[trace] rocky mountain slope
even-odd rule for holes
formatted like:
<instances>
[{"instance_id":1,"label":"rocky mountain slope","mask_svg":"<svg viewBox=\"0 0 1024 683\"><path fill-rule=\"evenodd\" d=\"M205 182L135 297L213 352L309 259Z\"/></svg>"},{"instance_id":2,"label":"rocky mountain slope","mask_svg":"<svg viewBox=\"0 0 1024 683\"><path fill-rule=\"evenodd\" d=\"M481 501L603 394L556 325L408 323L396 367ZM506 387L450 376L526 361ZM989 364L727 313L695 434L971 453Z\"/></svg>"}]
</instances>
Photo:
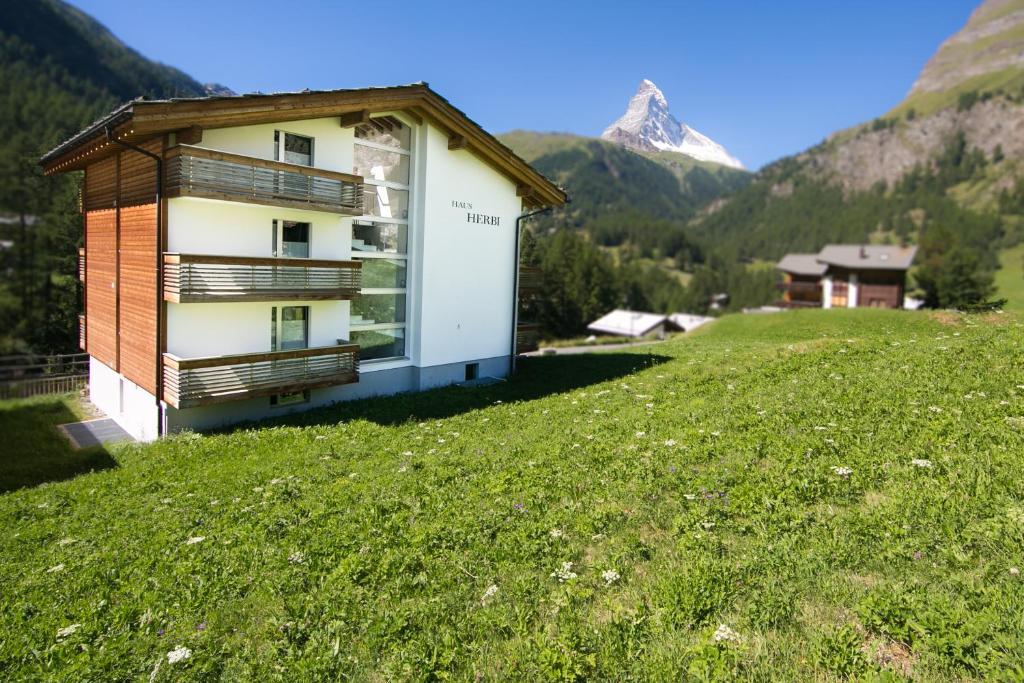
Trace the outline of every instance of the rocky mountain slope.
<instances>
[{"instance_id":1,"label":"rocky mountain slope","mask_svg":"<svg viewBox=\"0 0 1024 683\"><path fill-rule=\"evenodd\" d=\"M826 241L861 239L896 242L914 238L930 227L966 231L983 216L997 216L1001 228L981 230L986 239L1016 239L1018 193L1024 197L1021 181L1024 157L1024 0L987 0L980 5L962 30L945 42L925 67L905 100L886 115L868 123L836 133L816 147L765 167L748 187L728 199L714 203L692 227L704 239L724 244L741 255L772 258L789 249L816 250Z\"/></svg>"},{"instance_id":2,"label":"rocky mountain slope","mask_svg":"<svg viewBox=\"0 0 1024 683\"><path fill-rule=\"evenodd\" d=\"M639 151L650 152L665 151L679 153L698 160L721 164L732 168L743 169L743 164L727 152L723 146L685 124L678 121L670 112L667 99L652 81L644 79L630 101L625 114L606 128L601 138Z\"/></svg>"}]
</instances>

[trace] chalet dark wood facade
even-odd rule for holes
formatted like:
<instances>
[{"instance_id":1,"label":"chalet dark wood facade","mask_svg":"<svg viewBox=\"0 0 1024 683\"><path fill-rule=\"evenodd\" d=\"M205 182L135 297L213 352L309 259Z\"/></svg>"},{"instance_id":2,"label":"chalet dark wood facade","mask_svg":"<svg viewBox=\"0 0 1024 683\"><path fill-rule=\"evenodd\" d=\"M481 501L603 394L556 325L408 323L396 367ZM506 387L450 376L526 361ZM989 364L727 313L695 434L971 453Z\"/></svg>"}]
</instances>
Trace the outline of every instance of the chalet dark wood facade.
<instances>
[{"instance_id":1,"label":"chalet dark wood facade","mask_svg":"<svg viewBox=\"0 0 1024 683\"><path fill-rule=\"evenodd\" d=\"M805 307L842 308L865 307L888 308L903 308L906 294L906 276L916 254L916 247L899 247L880 245L828 245L816 254L787 254L776 266L783 274L781 306L790 308Z\"/></svg>"}]
</instances>

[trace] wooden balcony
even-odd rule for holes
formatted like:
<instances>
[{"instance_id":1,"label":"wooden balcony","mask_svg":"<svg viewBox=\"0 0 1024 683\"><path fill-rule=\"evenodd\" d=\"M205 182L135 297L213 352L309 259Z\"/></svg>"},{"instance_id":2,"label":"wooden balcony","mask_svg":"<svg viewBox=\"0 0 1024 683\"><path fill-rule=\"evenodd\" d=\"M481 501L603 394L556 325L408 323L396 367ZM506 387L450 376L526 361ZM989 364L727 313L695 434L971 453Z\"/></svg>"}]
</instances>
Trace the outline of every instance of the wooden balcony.
<instances>
[{"instance_id":1,"label":"wooden balcony","mask_svg":"<svg viewBox=\"0 0 1024 683\"><path fill-rule=\"evenodd\" d=\"M77 265L78 271L78 278L80 282L85 283L86 275L86 250L83 248L78 248L78 255Z\"/></svg>"},{"instance_id":2,"label":"wooden balcony","mask_svg":"<svg viewBox=\"0 0 1024 683\"><path fill-rule=\"evenodd\" d=\"M78 315L79 345L79 350L86 351L86 316L82 314Z\"/></svg>"},{"instance_id":3,"label":"wooden balcony","mask_svg":"<svg viewBox=\"0 0 1024 683\"><path fill-rule=\"evenodd\" d=\"M516 330L516 353L519 354L537 350L539 346L540 325L536 323L526 322L518 322Z\"/></svg>"},{"instance_id":4,"label":"wooden balcony","mask_svg":"<svg viewBox=\"0 0 1024 683\"><path fill-rule=\"evenodd\" d=\"M822 287L818 282L798 281L782 282L777 285L778 289L782 290L784 294L784 299L795 303L820 304L822 297Z\"/></svg>"},{"instance_id":5,"label":"wooden balcony","mask_svg":"<svg viewBox=\"0 0 1024 683\"><path fill-rule=\"evenodd\" d=\"M164 277L163 296L166 301L178 303L302 300L346 300L358 296L361 286L361 262L286 258L263 258L166 253L163 257Z\"/></svg>"},{"instance_id":6,"label":"wooden balcony","mask_svg":"<svg viewBox=\"0 0 1024 683\"><path fill-rule=\"evenodd\" d=\"M296 350L212 357L182 358L167 353L163 354L164 401L176 408L186 408L340 385L358 382L358 344L340 345Z\"/></svg>"},{"instance_id":7,"label":"wooden balcony","mask_svg":"<svg viewBox=\"0 0 1024 683\"><path fill-rule=\"evenodd\" d=\"M185 145L179 145L166 152L165 171L165 191L168 197L188 196L312 210L351 215L363 215L363 180L360 176L234 154Z\"/></svg>"}]
</instances>

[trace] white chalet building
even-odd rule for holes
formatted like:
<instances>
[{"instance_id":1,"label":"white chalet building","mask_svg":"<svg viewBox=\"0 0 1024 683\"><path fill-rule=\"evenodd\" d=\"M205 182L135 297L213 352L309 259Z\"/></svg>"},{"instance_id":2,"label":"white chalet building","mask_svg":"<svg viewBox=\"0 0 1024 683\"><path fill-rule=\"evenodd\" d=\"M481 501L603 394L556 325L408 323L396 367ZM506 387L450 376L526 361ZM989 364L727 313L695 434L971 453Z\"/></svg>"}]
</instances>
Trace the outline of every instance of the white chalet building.
<instances>
[{"instance_id":1,"label":"white chalet building","mask_svg":"<svg viewBox=\"0 0 1024 683\"><path fill-rule=\"evenodd\" d=\"M423 83L387 88L130 102L46 154L40 162L47 173L83 171L84 248L79 252L85 302L80 331L81 345L90 355L90 399L137 439L147 440L181 429L204 429L362 397L428 389L478 377L507 375L514 350L519 217L526 211L564 204L565 193Z\"/></svg>"}]
</instances>

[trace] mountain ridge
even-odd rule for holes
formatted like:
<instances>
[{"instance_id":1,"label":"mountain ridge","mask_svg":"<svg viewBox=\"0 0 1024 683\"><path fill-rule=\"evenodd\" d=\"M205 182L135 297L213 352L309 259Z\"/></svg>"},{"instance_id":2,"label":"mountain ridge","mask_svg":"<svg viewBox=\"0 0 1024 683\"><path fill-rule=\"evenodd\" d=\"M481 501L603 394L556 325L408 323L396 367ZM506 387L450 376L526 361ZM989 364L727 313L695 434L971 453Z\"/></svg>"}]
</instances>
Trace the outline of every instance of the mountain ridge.
<instances>
[{"instance_id":1,"label":"mountain ridge","mask_svg":"<svg viewBox=\"0 0 1024 683\"><path fill-rule=\"evenodd\" d=\"M733 168L746 170L743 164L736 158L727 152L723 146L684 123L680 122L671 114L667 100L661 90L651 80L643 79L628 105L625 113L602 132L601 138L639 151L650 152L665 151L676 152L699 160L717 163Z\"/></svg>"}]
</instances>

